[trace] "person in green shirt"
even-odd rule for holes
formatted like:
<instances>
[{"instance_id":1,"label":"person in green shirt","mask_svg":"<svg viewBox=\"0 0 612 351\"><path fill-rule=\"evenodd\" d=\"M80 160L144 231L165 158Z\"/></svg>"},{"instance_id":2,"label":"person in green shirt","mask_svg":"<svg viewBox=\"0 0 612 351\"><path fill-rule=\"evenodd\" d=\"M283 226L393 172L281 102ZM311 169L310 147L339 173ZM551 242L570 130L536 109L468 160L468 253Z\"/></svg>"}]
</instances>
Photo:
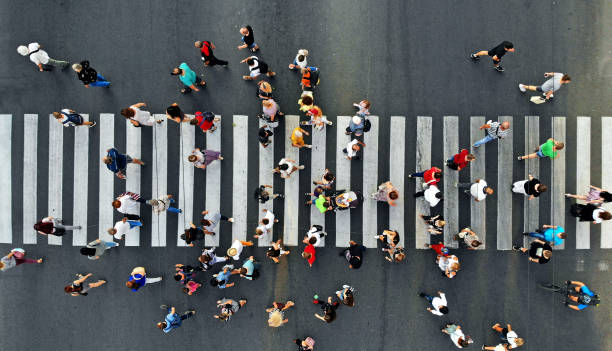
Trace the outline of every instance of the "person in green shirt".
<instances>
[{"instance_id":1,"label":"person in green shirt","mask_svg":"<svg viewBox=\"0 0 612 351\"><path fill-rule=\"evenodd\" d=\"M172 70L171 75L178 75L180 80L185 86L181 91L181 93L189 93L191 90L198 91L200 90L195 85L205 86L206 82L199 77L197 75L187 64L183 62L177 67Z\"/></svg>"},{"instance_id":2,"label":"person in green shirt","mask_svg":"<svg viewBox=\"0 0 612 351\"><path fill-rule=\"evenodd\" d=\"M544 157L548 157L551 159L556 159L559 155L558 151L564 149L564 143L556 140L550 137L544 144L540 145L537 151L533 153L526 155L522 156L518 156L518 160L532 159L538 157L542 158Z\"/></svg>"},{"instance_id":3,"label":"person in green shirt","mask_svg":"<svg viewBox=\"0 0 612 351\"><path fill-rule=\"evenodd\" d=\"M333 210L333 207L330 202L330 198L328 196L327 198L322 194L318 196L318 197L315 201L316 208L319 209L320 213L324 213L329 210Z\"/></svg>"}]
</instances>

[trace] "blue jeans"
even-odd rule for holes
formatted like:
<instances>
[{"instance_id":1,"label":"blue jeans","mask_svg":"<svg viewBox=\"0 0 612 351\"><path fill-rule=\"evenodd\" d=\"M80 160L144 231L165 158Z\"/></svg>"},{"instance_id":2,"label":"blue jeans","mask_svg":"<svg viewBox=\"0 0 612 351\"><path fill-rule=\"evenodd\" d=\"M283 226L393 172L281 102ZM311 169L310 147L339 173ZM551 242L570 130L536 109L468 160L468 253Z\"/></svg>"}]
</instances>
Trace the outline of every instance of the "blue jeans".
<instances>
[{"instance_id":1,"label":"blue jeans","mask_svg":"<svg viewBox=\"0 0 612 351\"><path fill-rule=\"evenodd\" d=\"M183 211L179 209L171 206L166 210L169 212L176 213L180 213ZM174 199L172 198L169 199L171 204L175 203Z\"/></svg>"},{"instance_id":2,"label":"blue jeans","mask_svg":"<svg viewBox=\"0 0 612 351\"><path fill-rule=\"evenodd\" d=\"M412 177L422 177L424 176L424 172L414 172L416 173L412 173L411 176Z\"/></svg>"},{"instance_id":3,"label":"blue jeans","mask_svg":"<svg viewBox=\"0 0 612 351\"><path fill-rule=\"evenodd\" d=\"M97 74L97 81L88 85L95 87L106 87L110 85L110 82L106 81L106 79L102 76L99 74Z\"/></svg>"},{"instance_id":4,"label":"blue jeans","mask_svg":"<svg viewBox=\"0 0 612 351\"><path fill-rule=\"evenodd\" d=\"M113 247L119 246L119 244L115 242L104 242L104 243L106 247L106 249L109 249Z\"/></svg>"},{"instance_id":5,"label":"blue jeans","mask_svg":"<svg viewBox=\"0 0 612 351\"><path fill-rule=\"evenodd\" d=\"M434 300L434 296L429 295L425 295L424 297L431 305L433 298Z\"/></svg>"},{"instance_id":6,"label":"blue jeans","mask_svg":"<svg viewBox=\"0 0 612 351\"><path fill-rule=\"evenodd\" d=\"M454 158L455 156L454 155L448 159L447 162L448 163L454 163Z\"/></svg>"},{"instance_id":7,"label":"blue jeans","mask_svg":"<svg viewBox=\"0 0 612 351\"><path fill-rule=\"evenodd\" d=\"M528 235L531 237L537 238L542 240L545 241L546 241L544 234L535 232L530 232Z\"/></svg>"},{"instance_id":8,"label":"blue jeans","mask_svg":"<svg viewBox=\"0 0 612 351\"><path fill-rule=\"evenodd\" d=\"M491 137L491 136L487 134L485 137L480 140L479 140L472 146L477 147L478 147L481 145L486 143L498 139L495 137Z\"/></svg>"},{"instance_id":9,"label":"blue jeans","mask_svg":"<svg viewBox=\"0 0 612 351\"><path fill-rule=\"evenodd\" d=\"M130 224L130 229L135 228L133 227L138 227L143 225L143 223L139 221L128 220L127 222Z\"/></svg>"},{"instance_id":10,"label":"blue jeans","mask_svg":"<svg viewBox=\"0 0 612 351\"><path fill-rule=\"evenodd\" d=\"M536 153L538 157L542 158L546 157L542 152L541 146Z\"/></svg>"}]
</instances>

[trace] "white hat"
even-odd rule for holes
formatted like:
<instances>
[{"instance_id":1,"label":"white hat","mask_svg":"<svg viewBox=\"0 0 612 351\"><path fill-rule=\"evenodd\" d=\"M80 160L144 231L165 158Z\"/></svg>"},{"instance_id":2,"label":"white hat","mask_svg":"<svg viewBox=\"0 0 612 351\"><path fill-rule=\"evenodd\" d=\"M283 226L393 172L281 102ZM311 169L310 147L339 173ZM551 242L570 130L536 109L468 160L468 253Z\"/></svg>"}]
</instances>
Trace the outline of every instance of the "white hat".
<instances>
[{"instance_id":1,"label":"white hat","mask_svg":"<svg viewBox=\"0 0 612 351\"><path fill-rule=\"evenodd\" d=\"M27 47L22 45L17 48L17 52L23 56L27 56L29 53L29 51Z\"/></svg>"},{"instance_id":2,"label":"white hat","mask_svg":"<svg viewBox=\"0 0 612 351\"><path fill-rule=\"evenodd\" d=\"M302 132L298 131L295 131L295 136L299 138L303 136Z\"/></svg>"},{"instance_id":3,"label":"white hat","mask_svg":"<svg viewBox=\"0 0 612 351\"><path fill-rule=\"evenodd\" d=\"M352 118L352 122L355 124L360 124L362 120L361 117L357 116L353 116Z\"/></svg>"}]
</instances>

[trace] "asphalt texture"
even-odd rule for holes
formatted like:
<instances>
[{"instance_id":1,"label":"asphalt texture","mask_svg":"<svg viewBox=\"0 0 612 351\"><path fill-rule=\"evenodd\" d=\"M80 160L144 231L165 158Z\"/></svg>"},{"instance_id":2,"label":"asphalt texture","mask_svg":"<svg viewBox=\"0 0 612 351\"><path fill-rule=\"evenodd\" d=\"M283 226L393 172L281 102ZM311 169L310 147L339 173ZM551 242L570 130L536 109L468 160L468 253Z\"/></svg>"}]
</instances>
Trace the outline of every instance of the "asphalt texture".
<instances>
[{"instance_id":1,"label":"asphalt texture","mask_svg":"<svg viewBox=\"0 0 612 351\"><path fill-rule=\"evenodd\" d=\"M13 114L13 188L22 189L23 113L36 113L42 116L66 106L94 117L101 113L113 113L142 100L150 111L161 114L171 102L178 102L185 111L209 110L226 117L237 114L255 117L260 111L254 83L241 80L247 66L238 62L250 53L235 49L240 43L239 26L251 24L261 50L256 54L279 74L270 80L283 112L297 115L298 74L286 69L300 47L310 50L309 62L321 69L321 85L317 88L316 101L330 119L354 113L351 103L367 97L372 103L372 113L381 117L380 140L389 139L389 115L407 116L407 139L416 139L416 116L433 116L432 160L442 161L442 116L460 116L460 146L469 144L469 116L514 116L514 150L524 147L524 115L540 116L540 136L549 135L552 116L567 116L568 143L576 142L575 116L592 116L592 184L599 184L601 150L596 148L602 138L599 116L611 115L610 87L612 46L606 39L612 31L607 19L612 13L612 5L605 1L355 1L338 0L329 2L277 1L150 1L130 2L108 1L1 1L0 112ZM455 349L448 337L438 330L448 321L456 322L476 341L471 350L498 343L491 324L509 322L526 341L525 350L612 350L609 252L598 248L599 229L591 227L592 250L575 250L571 235L547 266L529 264L525 256L495 250L495 231L487 232L487 251L459 253L463 269L454 280L444 279L435 265L434 252L414 249L413 218L406 216L408 259L398 266L387 263L379 249L368 249L362 269L350 271L335 247L320 248L315 266L309 269L294 246L293 253L274 266L260 248L246 249L242 256L253 254L261 263L261 278L255 281L234 279L236 286L222 291L206 285L210 272L197 277L205 286L194 296L185 296L171 276L174 263L195 263L198 248L177 248L171 239L164 248L151 248L146 227L141 233L141 247L114 249L99 261L87 261L72 245L49 246L39 237L39 244L26 246L30 257L46 257L43 266L20 266L2 274L0 281L0 349L56 350L73 348L129 350L210 347L221 350L293 350L292 338L313 336L317 350L360 350ZM86 60L112 83L111 89L84 88L71 70L41 73L14 49L33 41L40 42L51 57L75 62ZM601 306L581 312L567 310L559 298L536 288L538 281L562 282L567 279L584 280L604 298ZM556 93L554 103L533 106L517 89L518 83L542 83L547 71L570 73L573 82ZM321 310L310 302L314 293L327 297L347 282L356 288L356 307L340 307L336 322L326 325L312 316ZM503 40L513 41L517 51L503 57L504 74L496 73L486 57L476 64L467 58L472 51L491 48ZM209 83L200 93L179 94L180 82L168 72L185 61ZM154 326L166 314L157 307L162 303L176 306L179 311L196 308L197 314L167 336ZM85 297L70 297L61 290L79 272L110 281ZM96 154L100 136L95 130L90 137L90 223L97 223L98 166ZM145 266L151 276L164 275L164 281L133 293L123 286L133 266ZM217 298L248 298L248 304L227 323L212 319ZM265 307L290 298L297 305L286 313L289 323L275 330L266 325ZM445 318L431 315L417 292L447 292L450 312ZM216 57L230 61L229 67L203 67L194 40L212 40ZM66 222L71 219L72 172L65 172L63 202ZM48 150L39 149L39 189L46 189ZM221 213L232 210L231 178L223 179ZM125 126L118 118L115 132L116 148L125 150ZM178 127L170 125L168 151L178 152ZM550 219L550 197L540 199L540 223ZM469 202L460 199L460 228L469 224ZM194 201L199 204L205 197L204 181L196 179ZM231 129L222 133L223 153L232 153ZM361 213L354 213L352 238L360 239ZM487 228L495 228L496 206L487 206ZM40 191L37 213L46 216L47 193ZM249 202L249 229L257 222L257 203ZM23 201L17 189L11 199L15 213L20 213ZM169 179L178 177L179 160L169 160ZM361 184L362 164L352 168L352 184ZM143 169L141 189L151 189L151 172ZM327 167L335 168L335 149L327 147ZM379 205L379 229L384 229L388 210ZM378 169L380 179L388 178L388 170L381 156ZM497 167L487 168L487 177L496 188ZM14 218L15 242L20 242L21 218ZM310 189L308 175L300 177L300 193ZM568 191L574 192L575 172L567 172ZM487 164L496 164L495 149L487 148ZM74 144L71 132L64 135L64 150ZM512 218L517 234L523 226L522 216ZM221 237L221 252L230 245L231 235ZM406 164L414 164L414 150L406 150ZM178 182L168 182L168 192L178 194ZM39 140L47 140L45 124L39 125ZM64 170L72 169L71 153L66 153ZM256 132L258 120L250 117L248 130ZM142 148L142 159L151 159L153 150ZM326 217L327 231L334 231L334 218ZM517 198L512 206L522 214L523 201ZM257 150L255 135L248 140L249 150ZM542 166L541 180L549 184L550 176ZM125 184L115 180L115 193L123 191ZM98 228L89 229L89 240L98 237ZM257 158L250 158L248 168L257 170ZM414 202L407 201L406 213L414 213ZM335 133L328 133L328 145L335 145ZM276 157L281 156L281 143L274 143ZM302 149L300 159L309 162L309 153ZM514 174L522 173L524 165L515 164ZM381 143L380 154L388 154L388 145ZM3 252L21 244L0 245ZM179 224L169 215L168 229ZM143 129L142 139L151 138L151 131ZM231 171L232 163L224 163L222 172ZM254 188L258 179L249 179L249 189ZM580 156L567 152L568 162ZM574 222L567 220L566 228L570 233ZM274 211L282 219L282 205ZM274 236L283 235L278 225Z\"/></svg>"}]
</instances>

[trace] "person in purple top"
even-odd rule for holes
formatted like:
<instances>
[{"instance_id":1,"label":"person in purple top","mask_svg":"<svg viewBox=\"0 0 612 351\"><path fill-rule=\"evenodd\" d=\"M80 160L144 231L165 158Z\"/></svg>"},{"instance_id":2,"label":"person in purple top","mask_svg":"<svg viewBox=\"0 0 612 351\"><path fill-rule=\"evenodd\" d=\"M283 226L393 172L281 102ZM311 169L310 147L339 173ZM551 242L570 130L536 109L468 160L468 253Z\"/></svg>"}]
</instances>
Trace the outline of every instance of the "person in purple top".
<instances>
[{"instance_id":1,"label":"person in purple top","mask_svg":"<svg viewBox=\"0 0 612 351\"><path fill-rule=\"evenodd\" d=\"M146 272L144 267L137 267L133 269L133 270L129 279L126 283L126 286L135 292L140 288L147 284L159 282L163 279L162 277L150 278L146 278Z\"/></svg>"}]
</instances>

